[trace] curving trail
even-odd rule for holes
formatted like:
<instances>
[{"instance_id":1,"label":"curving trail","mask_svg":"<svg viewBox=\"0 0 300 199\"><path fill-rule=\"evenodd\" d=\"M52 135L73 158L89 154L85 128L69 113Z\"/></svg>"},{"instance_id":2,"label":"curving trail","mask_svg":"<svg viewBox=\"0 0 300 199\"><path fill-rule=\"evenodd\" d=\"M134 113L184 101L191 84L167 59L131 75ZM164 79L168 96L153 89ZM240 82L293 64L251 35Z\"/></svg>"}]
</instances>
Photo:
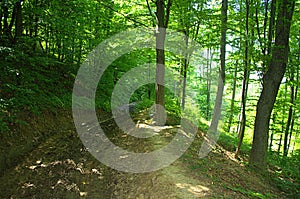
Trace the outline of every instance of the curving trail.
<instances>
[{"instance_id":1,"label":"curving trail","mask_svg":"<svg viewBox=\"0 0 300 199\"><path fill-rule=\"evenodd\" d=\"M232 157L230 153L219 147L214 151L205 159L198 159L197 152L201 143L201 138L200 133L196 135L196 140L185 154L179 159L169 166L163 169L154 172L139 174L126 173L111 169L101 163L91 156L89 152L84 148L76 132L71 117L64 130L57 129L58 132L46 140L26 156L26 158L15 167L6 171L4 175L0 177L0 192L1 198L119 198L159 199L174 198L181 198L185 199L200 198L253 198L250 192L246 192L235 188L240 187L257 192L271 194L272 198L280 198L280 192L264 181L260 177L243 167ZM173 138L176 126L161 129L157 131L157 135L149 139L138 140L122 132L115 124L109 115L102 113L99 117L100 123L111 140L118 145L129 150L138 152L143 151L150 151L165 145ZM140 115L137 119L140 126L147 127L147 120L142 119Z\"/></svg>"}]
</instances>

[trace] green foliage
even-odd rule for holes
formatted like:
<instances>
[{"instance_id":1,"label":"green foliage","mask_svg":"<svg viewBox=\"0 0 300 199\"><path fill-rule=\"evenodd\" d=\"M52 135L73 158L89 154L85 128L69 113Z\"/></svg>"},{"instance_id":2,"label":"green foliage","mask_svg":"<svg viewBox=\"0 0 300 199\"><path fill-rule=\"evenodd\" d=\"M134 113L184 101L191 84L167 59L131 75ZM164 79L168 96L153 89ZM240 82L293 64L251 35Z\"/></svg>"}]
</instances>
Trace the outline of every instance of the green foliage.
<instances>
[{"instance_id":1,"label":"green foliage","mask_svg":"<svg viewBox=\"0 0 300 199\"><path fill-rule=\"evenodd\" d=\"M234 152L235 151L239 141L237 135L234 136L233 134L225 133L221 133L219 138L218 143L227 150L230 151ZM241 148L241 149L240 153L245 155L248 154L249 154L250 150L250 146L252 146L248 143L244 143Z\"/></svg>"},{"instance_id":2,"label":"green foliage","mask_svg":"<svg viewBox=\"0 0 300 199\"><path fill-rule=\"evenodd\" d=\"M265 195L261 193L250 190L248 190L242 187L236 187L228 186L224 185L225 187L234 191L236 191L248 196L252 198L266 199L274 197L273 196L273 195L269 193Z\"/></svg>"},{"instance_id":3,"label":"green foliage","mask_svg":"<svg viewBox=\"0 0 300 199\"><path fill-rule=\"evenodd\" d=\"M145 1L131 1L125 2L120 0L112 1L83 0L65 1L53 0L49 1L22 1L22 36L16 39L16 23L12 20L15 2L9 1L1 2L0 61L0 124L1 139L9 136L10 128L16 124L21 123L17 116L19 112L40 114L45 110L69 109L71 105L72 84L78 67L93 48L110 36L121 31L139 26L152 29L155 24L155 2L150 0L150 11ZM246 138L252 137L257 99L261 90L261 78L266 70L270 56L266 54L269 41L272 48L274 38L268 38L270 21L265 12L265 5L270 7L271 0L266 3L251 2L249 17L249 34L245 32L245 16L246 4L242 0L229 2L226 68L226 83L227 89L223 97L224 123L228 122L229 115L233 116L232 124L237 126L241 107L241 98L240 94L244 70L246 42L248 40L250 81L248 91L246 115L247 115ZM216 90L219 60L220 30L220 2L211 1L177 0L172 4L169 28L182 32L201 45L200 51L209 50L211 55L197 57L196 63L189 63L188 67L187 84L195 90L192 96L198 105L192 103L186 104L187 118L200 118L199 125L202 130L207 130L213 107ZM290 100L290 86L299 87L300 46L299 29L299 6L296 6L293 23L291 28L289 61L284 79L279 91L270 123L270 132L274 133L274 147L278 147L278 140L286 128L288 109L291 105ZM122 56L111 64L104 73L98 85L95 102L97 107L107 111L111 111L111 95L116 84L121 77L132 68L143 64L156 62L156 53L154 49L133 50ZM295 182L299 184L299 150L295 150L293 154L282 161L282 156L271 153L269 160L270 166L276 168L276 184L284 190L296 192ZM138 88L131 97L130 102L137 102L137 111L150 108L155 102L155 84L150 84ZM181 102L170 90L166 90L166 108L168 116L167 124L179 124L182 116ZM294 125L290 142L290 148L295 142L295 149L299 149L299 119L300 99L299 90L293 105L293 113ZM166 66L183 76L183 58L166 51ZM238 142L237 135L222 133L218 142L227 150L234 151ZM182 78L178 77L174 80L177 94L182 94ZM265 197L256 193L238 188L232 188L251 197ZM249 140L245 140L241 150L241 154L249 154L250 146ZM86 97L80 96L81 105L88 108L92 104ZM236 98L232 99L232 86L234 78L236 78ZM235 103L232 110L228 109L233 99ZM9 25L7 33L4 27L5 22ZM237 77L232 74L237 67ZM9 14L5 20L4 12ZM187 102L194 100L187 97Z\"/></svg>"},{"instance_id":4,"label":"green foliage","mask_svg":"<svg viewBox=\"0 0 300 199\"><path fill-rule=\"evenodd\" d=\"M300 182L300 169L299 165L300 159L300 150L298 149L289 157L285 157L283 158L279 155L277 153L273 152L269 154L269 158L268 160L270 169L273 171L273 178L275 181L276 186L286 193L291 193L296 195L299 194Z\"/></svg>"},{"instance_id":5,"label":"green foliage","mask_svg":"<svg viewBox=\"0 0 300 199\"><path fill-rule=\"evenodd\" d=\"M154 100L148 99L149 98L144 98L143 100L137 103L135 108L137 112L140 111L147 109L148 109L155 103Z\"/></svg>"},{"instance_id":6,"label":"green foliage","mask_svg":"<svg viewBox=\"0 0 300 199\"><path fill-rule=\"evenodd\" d=\"M8 125L8 121L7 121L8 119L5 114L1 111L0 114L0 133L3 133L8 131L9 129ZM1 109L3 110L2 107Z\"/></svg>"},{"instance_id":7,"label":"green foliage","mask_svg":"<svg viewBox=\"0 0 300 199\"><path fill-rule=\"evenodd\" d=\"M24 45L19 44L19 45L13 48L1 47L0 54L1 59L0 64L2 66L0 70L0 88L1 92L0 97L1 102L0 106L1 110L0 112L3 117L1 117L1 131L8 130L8 126L16 122L14 119L19 112L28 112L39 113L46 109L53 109L70 107L71 103L72 79L71 74L75 73L75 67L72 65L67 65L56 61L56 60L38 52L28 52L23 50L27 44L25 41Z\"/></svg>"},{"instance_id":8,"label":"green foliage","mask_svg":"<svg viewBox=\"0 0 300 199\"><path fill-rule=\"evenodd\" d=\"M165 105L166 111L174 117L181 117L181 108L180 103L176 97L167 95L166 98L166 103Z\"/></svg>"}]
</instances>

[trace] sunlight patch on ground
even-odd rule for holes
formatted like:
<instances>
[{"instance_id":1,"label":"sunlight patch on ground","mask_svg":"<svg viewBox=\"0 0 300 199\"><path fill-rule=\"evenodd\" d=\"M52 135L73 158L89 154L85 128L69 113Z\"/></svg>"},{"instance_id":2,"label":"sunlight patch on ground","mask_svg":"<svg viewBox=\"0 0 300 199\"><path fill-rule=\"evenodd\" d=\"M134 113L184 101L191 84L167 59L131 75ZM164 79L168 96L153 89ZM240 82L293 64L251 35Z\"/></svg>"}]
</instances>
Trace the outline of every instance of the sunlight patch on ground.
<instances>
[{"instance_id":1,"label":"sunlight patch on ground","mask_svg":"<svg viewBox=\"0 0 300 199\"><path fill-rule=\"evenodd\" d=\"M221 150L221 151L227 158L240 165L240 166L244 166L244 164L235 157L235 152L227 151L229 150L224 149L221 145L217 144L218 149Z\"/></svg>"},{"instance_id":2,"label":"sunlight patch on ground","mask_svg":"<svg viewBox=\"0 0 300 199\"><path fill-rule=\"evenodd\" d=\"M194 185L186 183L177 183L176 186L177 187L181 189L184 189L188 191L196 196L201 197L201 196L205 196L210 189L204 186L200 185Z\"/></svg>"},{"instance_id":3,"label":"sunlight patch on ground","mask_svg":"<svg viewBox=\"0 0 300 199\"><path fill-rule=\"evenodd\" d=\"M150 125L143 123L139 123L139 121L136 125L137 129L138 128L150 129L156 132L159 132L163 130L170 129L179 128L180 126L181 125L171 126L158 126Z\"/></svg>"},{"instance_id":4,"label":"sunlight patch on ground","mask_svg":"<svg viewBox=\"0 0 300 199\"><path fill-rule=\"evenodd\" d=\"M81 162L80 162L76 164L74 160L68 159L67 159L63 161L55 161L47 163L44 163L40 160L36 161L36 163L35 165L27 166L26 167L31 170L36 170L40 168L55 167L61 166L62 167L66 167L66 170L71 170L78 171L82 174L95 174L99 176L99 180L103 178L102 174L98 169L94 168L93 168L90 170L83 167L83 163Z\"/></svg>"}]
</instances>

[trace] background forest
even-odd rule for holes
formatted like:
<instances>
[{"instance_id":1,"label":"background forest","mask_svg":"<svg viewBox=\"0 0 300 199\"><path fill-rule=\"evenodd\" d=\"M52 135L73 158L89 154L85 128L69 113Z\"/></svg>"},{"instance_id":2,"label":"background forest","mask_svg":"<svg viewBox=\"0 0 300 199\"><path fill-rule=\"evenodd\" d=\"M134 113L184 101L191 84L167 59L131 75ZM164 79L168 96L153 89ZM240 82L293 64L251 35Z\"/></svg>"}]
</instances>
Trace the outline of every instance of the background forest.
<instances>
[{"instance_id":1,"label":"background forest","mask_svg":"<svg viewBox=\"0 0 300 199\"><path fill-rule=\"evenodd\" d=\"M192 117L197 117L199 129L205 133L218 127L221 133L218 143L246 164L253 166L264 171L271 170L278 187L292 195L299 193L300 159L300 96L299 92L300 50L300 2L296 0L236 0L232 1L198 0L134 0L130 1L116 0L74 0L70 1L52 0L1 0L0 5L0 150L0 172L4 173L6 169L16 165L19 159L50 135L38 131L28 135L19 131L24 126L28 126L30 118L38 117L50 112L55 115L61 110L71 110L72 102L72 91L75 77L80 66L95 47L103 41L118 33L138 27L148 29L165 28L182 33L189 37L185 41L187 46L197 44L197 57L191 62L188 56L179 56L165 50L163 59L166 67L176 71L178 79L174 79L174 90L164 90L164 101L158 102L155 85L151 84L141 87L131 96L131 102L137 102L136 108L141 111L151 107L155 101L164 105L171 118L166 122L172 125L177 124L181 114L180 107L191 110ZM112 91L117 82L127 71L141 64L157 63L157 51L151 49L134 50L120 57L109 66L100 80L96 96L96 108L109 112ZM193 89L192 95L197 104L197 110L188 103L186 87ZM220 82L225 82L222 89ZM215 118L219 113L221 119Z\"/></svg>"}]
</instances>

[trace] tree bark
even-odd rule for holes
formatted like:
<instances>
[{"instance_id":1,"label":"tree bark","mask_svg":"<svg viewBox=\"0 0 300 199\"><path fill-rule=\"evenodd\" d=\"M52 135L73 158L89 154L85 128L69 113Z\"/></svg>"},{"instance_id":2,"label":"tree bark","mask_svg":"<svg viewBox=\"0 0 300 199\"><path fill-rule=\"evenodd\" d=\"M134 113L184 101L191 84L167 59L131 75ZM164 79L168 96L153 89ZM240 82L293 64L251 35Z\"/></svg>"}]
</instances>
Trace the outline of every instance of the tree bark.
<instances>
[{"instance_id":1,"label":"tree bark","mask_svg":"<svg viewBox=\"0 0 300 199\"><path fill-rule=\"evenodd\" d=\"M292 68L291 73L290 82L292 83L290 87L290 102L288 116L288 121L287 119L286 127L284 135L283 155L285 158L288 154L288 144L289 134L291 127L292 119L293 115L294 99L294 93L295 89L293 83L294 85L294 71ZM292 65L291 67L293 67Z\"/></svg>"},{"instance_id":2,"label":"tree bark","mask_svg":"<svg viewBox=\"0 0 300 199\"><path fill-rule=\"evenodd\" d=\"M278 145L277 154L279 155L280 154L280 150L282 143L282 135L281 133Z\"/></svg>"},{"instance_id":3,"label":"tree bark","mask_svg":"<svg viewBox=\"0 0 300 199\"><path fill-rule=\"evenodd\" d=\"M245 52L244 67L244 71L242 87L242 95L241 114L241 118L239 127L241 127L238 129L239 135L239 142L235 153L235 157L238 157L243 140L245 132L246 122L246 104L248 88L249 76L249 67L250 63L249 56L249 5L250 7L249 2L250 1L246 0L245 5L246 3L246 23L245 38Z\"/></svg>"},{"instance_id":4,"label":"tree bark","mask_svg":"<svg viewBox=\"0 0 300 199\"><path fill-rule=\"evenodd\" d=\"M263 78L263 89L260 96L257 106L257 110L256 114L254 132L253 142L250 155L250 165L263 169L266 169L267 163L267 154L269 131L269 125L271 113L277 96L278 90L285 72L288 58L289 48L289 38L290 28L295 2L294 0L280 0L278 6L278 14L276 26L276 30L275 45L272 50L272 58L268 65L268 70Z\"/></svg>"},{"instance_id":5,"label":"tree bark","mask_svg":"<svg viewBox=\"0 0 300 199\"><path fill-rule=\"evenodd\" d=\"M232 94L230 108L230 113L229 118L227 131L230 133L233 117L234 113L233 114L234 110L235 101L236 89L237 75L238 61L236 61L234 72L234 77L232 89Z\"/></svg>"},{"instance_id":6,"label":"tree bark","mask_svg":"<svg viewBox=\"0 0 300 199\"><path fill-rule=\"evenodd\" d=\"M269 22L268 39L267 42L268 42L267 49L267 56L269 57L271 54L271 46L274 33L275 18L276 6L276 0L272 0L271 3L270 19Z\"/></svg>"},{"instance_id":7,"label":"tree bark","mask_svg":"<svg viewBox=\"0 0 300 199\"><path fill-rule=\"evenodd\" d=\"M8 8L6 4L5 3L2 7L3 13L3 28L4 32L3 30L4 34L5 34L7 35L9 31L8 19L9 13Z\"/></svg>"},{"instance_id":8,"label":"tree bark","mask_svg":"<svg viewBox=\"0 0 300 199\"><path fill-rule=\"evenodd\" d=\"M15 5L16 9L16 14L15 31L15 39L14 37L15 42L17 41L19 37L21 37L23 29L22 26L23 26L22 23L22 0L18 0L20 1L17 1Z\"/></svg>"},{"instance_id":9,"label":"tree bark","mask_svg":"<svg viewBox=\"0 0 300 199\"><path fill-rule=\"evenodd\" d=\"M212 65L213 53L211 48L208 48L207 51L207 62L206 81L206 87L207 91L206 96L206 119L209 120L211 116L211 110L210 106L211 96L210 91L211 93L211 71Z\"/></svg>"},{"instance_id":10,"label":"tree bark","mask_svg":"<svg viewBox=\"0 0 300 199\"><path fill-rule=\"evenodd\" d=\"M221 28L220 61L220 66L219 70L218 87L217 94L215 102L213 115L211 123L207 133L203 143L200 149L199 153L199 157L202 158L206 156L216 144L216 142L219 136L218 127L219 120L221 115L221 110L223 94L225 81L225 64L226 42L227 20L227 13L228 1L226 0L222 0L221 17Z\"/></svg>"},{"instance_id":11,"label":"tree bark","mask_svg":"<svg viewBox=\"0 0 300 199\"><path fill-rule=\"evenodd\" d=\"M266 0L264 4L264 13L263 32L263 38L261 38L260 33L260 28L259 26L260 24L258 16L259 16L258 10L260 5L260 3L259 1L256 7L256 14L255 18L256 22L257 32L259 39L258 38L259 41L263 56L262 73L265 74L266 70L266 66L270 57L271 53L271 46L273 38L274 32L275 17L276 7L276 0L271 0L271 7L269 12L268 8L269 4L269 0ZM269 25L268 30L268 34L266 38L266 32L268 18L268 14L270 11ZM263 43L265 42L262 41L267 41L267 45Z\"/></svg>"},{"instance_id":12,"label":"tree bark","mask_svg":"<svg viewBox=\"0 0 300 199\"><path fill-rule=\"evenodd\" d=\"M237 148L235 153L235 157L238 157L243 140L245 134L246 120L246 105L248 89L249 77L249 73L248 64L246 64L244 71L243 83L242 90L242 97L241 114L241 118L239 127L238 132L239 136L239 140Z\"/></svg>"},{"instance_id":13,"label":"tree bark","mask_svg":"<svg viewBox=\"0 0 300 199\"><path fill-rule=\"evenodd\" d=\"M296 117L295 114L296 110L294 107L293 112L293 116L291 124L290 132L289 136L288 149L290 148L291 141L293 130L294 132L294 126ZM297 98L299 86L298 83L295 88L294 99L294 105L297 100ZM296 82L299 82L299 65L296 65ZM300 60L300 39L299 41L298 60L299 62ZM297 137L295 134L295 138Z\"/></svg>"},{"instance_id":14,"label":"tree bark","mask_svg":"<svg viewBox=\"0 0 300 199\"><path fill-rule=\"evenodd\" d=\"M221 36L220 55L220 62L219 75L218 86L217 95L216 97L214 109L213 116L210 126L209 131L213 132L217 132L218 125L219 119L221 115L221 110L223 94L225 81L225 62L226 44L226 40L227 20L227 4L228 4L227 0L222 0L222 5L221 24Z\"/></svg>"},{"instance_id":15,"label":"tree bark","mask_svg":"<svg viewBox=\"0 0 300 199\"><path fill-rule=\"evenodd\" d=\"M166 29L168 24L169 17L171 4L171 0L168 0L168 2L166 10L166 17L165 14L165 9L164 0L157 0L156 3L156 14L157 22L156 43L156 104L159 106L155 106L155 118L154 118L157 125L164 125L165 121L164 115L165 115L164 111L165 103L165 95L164 97L165 91L164 83L165 67L165 56L164 49L166 33Z\"/></svg>"},{"instance_id":16,"label":"tree bark","mask_svg":"<svg viewBox=\"0 0 300 199\"><path fill-rule=\"evenodd\" d=\"M184 58L183 74L183 82L182 97L182 110L184 110L185 106L186 89L187 74L188 62L188 56L190 55L186 54ZM186 48L188 48L188 42L189 44L188 35L187 36L186 34L185 39Z\"/></svg>"}]
</instances>

